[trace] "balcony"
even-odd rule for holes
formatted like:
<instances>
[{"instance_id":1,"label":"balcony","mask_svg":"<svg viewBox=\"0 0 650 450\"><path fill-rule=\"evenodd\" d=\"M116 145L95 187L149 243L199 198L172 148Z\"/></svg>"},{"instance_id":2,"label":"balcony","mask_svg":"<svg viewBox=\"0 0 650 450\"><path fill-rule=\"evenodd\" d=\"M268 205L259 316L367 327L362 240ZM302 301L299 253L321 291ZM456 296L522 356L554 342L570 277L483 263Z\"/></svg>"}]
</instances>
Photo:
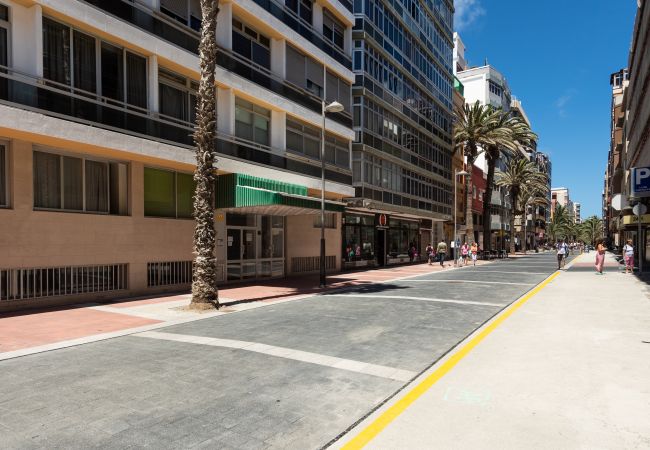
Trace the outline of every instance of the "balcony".
<instances>
[{"instance_id":1,"label":"balcony","mask_svg":"<svg viewBox=\"0 0 650 450\"><path fill-rule=\"evenodd\" d=\"M153 11L125 0L82 0L87 3L139 28L194 54L198 55L199 34L190 28L172 22L172 20L157 14ZM317 47L348 69L352 68L351 58L333 44L326 40L309 25L297 18L295 14L280 3L273 0L254 0L258 5L291 28ZM351 11L351 3L347 0L342 0L342 4Z\"/></svg>"},{"instance_id":2,"label":"balcony","mask_svg":"<svg viewBox=\"0 0 650 450\"><path fill-rule=\"evenodd\" d=\"M311 110L321 115L322 103L321 99L310 92L300 88L273 74L269 70L246 59L232 52L219 48L217 56L217 64L225 69L238 75ZM352 128L352 120L351 111L344 111L344 112L328 114L328 118L349 128Z\"/></svg>"},{"instance_id":3,"label":"balcony","mask_svg":"<svg viewBox=\"0 0 650 450\"><path fill-rule=\"evenodd\" d=\"M182 121L91 93L21 73L0 65L0 104L38 112L46 115L121 133L183 147L193 152L194 144L193 137L194 124ZM307 175L316 178L320 177L320 161L305 161L290 155L283 155L267 147L245 141L232 136L218 135L214 145L217 154L226 155L239 159ZM349 170L336 169L332 167L325 170L325 179L351 186L352 178Z\"/></svg>"}]
</instances>

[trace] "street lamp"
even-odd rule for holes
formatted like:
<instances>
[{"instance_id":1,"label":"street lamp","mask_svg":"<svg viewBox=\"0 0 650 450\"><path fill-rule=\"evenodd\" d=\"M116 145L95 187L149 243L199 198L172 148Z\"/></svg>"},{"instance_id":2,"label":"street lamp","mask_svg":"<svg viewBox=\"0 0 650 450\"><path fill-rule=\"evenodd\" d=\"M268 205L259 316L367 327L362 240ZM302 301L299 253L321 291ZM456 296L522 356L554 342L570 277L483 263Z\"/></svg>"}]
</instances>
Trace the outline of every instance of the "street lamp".
<instances>
[{"instance_id":1,"label":"street lamp","mask_svg":"<svg viewBox=\"0 0 650 450\"><path fill-rule=\"evenodd\" d=\"M470 174L466 171L462 170L455 172L454 181L454 236L453 249L454 265L457 265L457 246L458 242L457 237L457 180L459 176L465 176Z\"/></svg>"},{"instance_id":2,"label":"street lamp","mask_svg":"<svg viewBox=\"0 0 650 450\"><path fill-rule=\"evenodd\" d=\"M324 288L326 284L325 249L325 194L325 137L326 113L335 113L343 111L345 106L336 101L334 101L327 105L324 98L322 101L322 121L321 144L321 227L320 252L320 280L319 284L320 288Z\"/></svg>"}]
</instances>

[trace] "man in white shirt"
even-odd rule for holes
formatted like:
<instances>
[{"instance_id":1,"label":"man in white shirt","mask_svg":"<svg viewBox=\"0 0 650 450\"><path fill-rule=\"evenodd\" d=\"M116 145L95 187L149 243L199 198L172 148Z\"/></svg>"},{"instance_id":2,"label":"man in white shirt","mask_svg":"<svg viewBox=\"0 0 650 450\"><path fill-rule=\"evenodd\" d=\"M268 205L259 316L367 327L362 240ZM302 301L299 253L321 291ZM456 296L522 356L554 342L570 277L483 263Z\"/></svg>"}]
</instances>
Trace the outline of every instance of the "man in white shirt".
<instances>
[{"instance_id":1,"label":"man in white shirt","mask_svg":"<svg viewBox=\"0 0 650 450\"><path fill-rule=\"evenodd\" d=\"M557 245L556 247L557 251L557 255L558 269L559 270L564 267L566 257L568 249L568 245L562 240L560 240Z\"/></svg>"}]
</instances>

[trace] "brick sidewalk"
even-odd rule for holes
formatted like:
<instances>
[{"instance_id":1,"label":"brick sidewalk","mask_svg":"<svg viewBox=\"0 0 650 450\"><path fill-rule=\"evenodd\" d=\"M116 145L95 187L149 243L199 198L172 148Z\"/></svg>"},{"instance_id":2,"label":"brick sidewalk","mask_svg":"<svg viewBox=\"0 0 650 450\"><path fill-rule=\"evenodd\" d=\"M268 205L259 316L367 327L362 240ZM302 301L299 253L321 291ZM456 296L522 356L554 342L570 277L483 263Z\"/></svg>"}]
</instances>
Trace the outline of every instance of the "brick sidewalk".
<instances>
[{"instance_id":1,"label":"brick sidewalk","mask_svg":"<svg viewBox=\"0 0 650 450\"><path fill-rule=\"evenodd\" d=\"M149 325L163 325L179 320L199 320L206 314L178 310L190 301L190 293L158 297L123 299L101 304L93 303L67 307L0 314L0 354L77 339L89 338L107 333L122 332ZM344 287L383 282L444 270L453 270L453 262L447 261L446 267L442 270L439 265L418 264L353 272L338 273L329 275L327 289L318 288L319 275L286 278L253 283L222 286L219 291L221 302L225 307L221 311L232 312L308 296ZM479 265L488 263L480 260Z\"/></svg>"}]
</instances>

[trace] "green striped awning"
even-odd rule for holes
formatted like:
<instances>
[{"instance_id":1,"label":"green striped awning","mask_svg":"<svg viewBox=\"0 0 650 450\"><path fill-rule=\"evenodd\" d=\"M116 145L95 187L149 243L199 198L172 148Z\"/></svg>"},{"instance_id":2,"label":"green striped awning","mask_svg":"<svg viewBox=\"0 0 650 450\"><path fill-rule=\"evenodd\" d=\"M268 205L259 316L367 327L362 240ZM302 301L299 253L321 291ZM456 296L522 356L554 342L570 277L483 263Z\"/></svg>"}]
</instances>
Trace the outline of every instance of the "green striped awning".
<instances>
[{"instance_id":1,"label":"green striped awning","mask_svg":"<svg viewBox=\"0 0 650 450\"><path fill-rule=\"evenodd\" d=\"M216 208L232 212L277 215L292 215L315 214L319 212L321 207L320 199L307 196L307 188L303 186L255 177L249 175L233 173L235 174L219 175L217 183ZM326 211L333 212L343 212L345 204L340 202L326 201L325 206Z\"/></svg>"}]
</instances>

